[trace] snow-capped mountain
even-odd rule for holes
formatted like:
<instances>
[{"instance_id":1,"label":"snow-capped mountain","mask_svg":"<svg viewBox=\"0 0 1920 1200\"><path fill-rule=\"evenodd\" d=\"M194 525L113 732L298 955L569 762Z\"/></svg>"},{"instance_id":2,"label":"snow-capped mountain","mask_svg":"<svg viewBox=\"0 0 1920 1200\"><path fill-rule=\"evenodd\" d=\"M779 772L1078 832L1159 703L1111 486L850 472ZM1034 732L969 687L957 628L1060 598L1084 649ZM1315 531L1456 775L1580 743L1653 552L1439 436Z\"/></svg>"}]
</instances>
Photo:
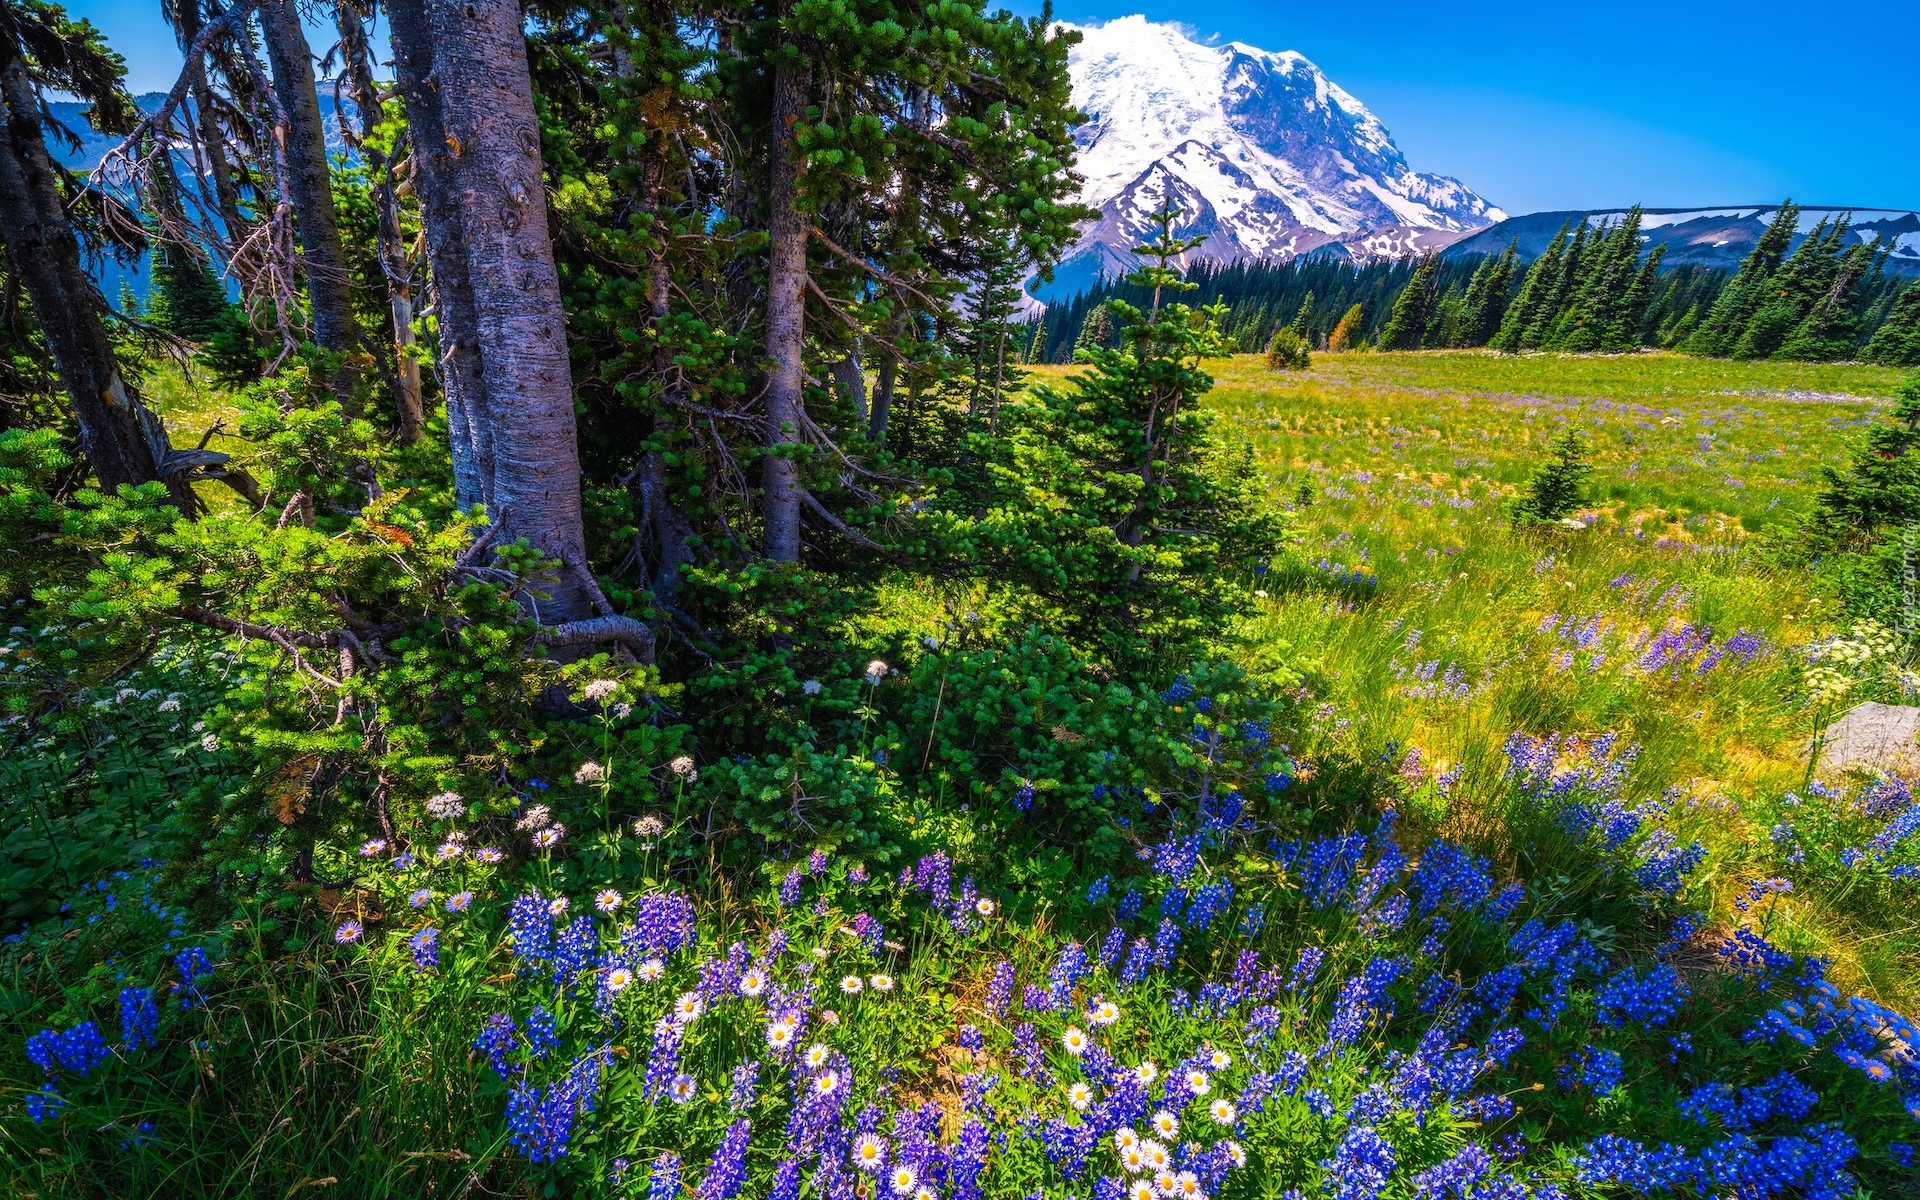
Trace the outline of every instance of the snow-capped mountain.
<instances>
[{"instance_id":1,"label":"snow-capped mountain","mask_svg":"<svg viewBox=\"0 0 1920 1200\"><path fill-rule=\"evenodd\" d=\"M1208 237L1195 255L1215 259L1286 258L1320 249L1359 259L1441 247L1506 216L1454 179L1412 171L1381 121L1298 52L1272 53L1237 41L1214 47L1192 41L1178 27L1131 16L1085 28L1068 58L1075 105L1090 119L1076 131L1082 202L1101 211L1101 219L1088 224L1046 293L1064 296L1101 275L1133 270L1148 215L1168 199L1183 211L1182 232Z\"/></svg>"}]
</instances>

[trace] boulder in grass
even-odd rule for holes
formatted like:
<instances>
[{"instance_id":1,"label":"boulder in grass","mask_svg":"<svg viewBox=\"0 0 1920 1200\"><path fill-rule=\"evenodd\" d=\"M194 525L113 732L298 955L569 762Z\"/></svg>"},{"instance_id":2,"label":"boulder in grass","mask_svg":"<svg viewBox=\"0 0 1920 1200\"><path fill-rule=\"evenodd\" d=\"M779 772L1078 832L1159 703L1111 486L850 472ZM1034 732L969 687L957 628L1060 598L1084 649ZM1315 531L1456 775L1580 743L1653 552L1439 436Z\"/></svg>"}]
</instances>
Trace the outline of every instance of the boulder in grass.
<instances>
[{"instance_id":1,"label":"boulder in grass","mask_svg":"<svg viewBox=\"0 0 1920 1200\"><path fill-rule=\"evenodd\" d=\"M1864 702L1852 708L1828 726L1822 738L1819 766L1820 772L1838 774L1862 770L1910 775L1920 768L1920 707Z\"/></svg>"}]
</instances>

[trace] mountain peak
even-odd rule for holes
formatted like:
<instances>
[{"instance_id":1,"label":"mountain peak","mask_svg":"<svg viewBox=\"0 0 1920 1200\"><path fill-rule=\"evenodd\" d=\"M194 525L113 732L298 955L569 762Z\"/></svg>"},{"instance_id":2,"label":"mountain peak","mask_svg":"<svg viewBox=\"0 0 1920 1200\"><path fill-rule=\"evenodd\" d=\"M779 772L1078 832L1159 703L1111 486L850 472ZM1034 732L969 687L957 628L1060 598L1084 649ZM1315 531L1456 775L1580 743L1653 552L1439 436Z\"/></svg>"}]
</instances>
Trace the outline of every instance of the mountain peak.
<instances>
[{"instance_id":1,"label":"mountain peak","mask_svg":"<svg viewBox=\"0 0 1920 1200\"><path fill-rule=\"evenodd\" d=\"M1356 258L1438 247L1506 216L1455 179L1414 172L1381 122L1358 99L1336 85L1311 61L1295 51L1272 52L1238 41L1211 46L1194 40L1178 26L1135 15L1086 26L1062 25L1083 35L1068 57L1074 102L1090 119L1075 132L1083 202L1103 215L1086 226L1049 292L1063 295L1133 257L1128 253L1148 214L1169 197L1184 212L1183 232L1209 238L1196 257L1278 259L1322 249Z\"/></svg>"}]
</instances>

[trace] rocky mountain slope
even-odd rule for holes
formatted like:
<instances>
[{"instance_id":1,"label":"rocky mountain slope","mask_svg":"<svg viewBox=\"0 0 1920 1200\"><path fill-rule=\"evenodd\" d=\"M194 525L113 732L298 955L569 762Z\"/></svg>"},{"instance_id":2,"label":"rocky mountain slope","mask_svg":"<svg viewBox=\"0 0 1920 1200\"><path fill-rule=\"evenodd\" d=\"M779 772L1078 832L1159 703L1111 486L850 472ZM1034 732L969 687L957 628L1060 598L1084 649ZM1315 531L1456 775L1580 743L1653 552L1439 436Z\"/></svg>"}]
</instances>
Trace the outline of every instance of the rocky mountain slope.
<instances>
[{"instance_id":1,"label":"rocky mountain slope","mask_svg":"<svg viewBox=\"0 0 1920 1200\"><path fill-rule=\"evenodd\" d=\"M1134 16L1080 29L1083 40L1069 56L1074 100L1090 120L1077 131L1083 202L1103 212L1088 226L1046 293L1070 294L1100 275L1130 270L1150 213L1169 199L1184 212L1183 229L1209 238L1198 254L1214 259L1287 258L1317 250L1362 259L1440 248L1506 216L1454 178L1413 171L1379 119L1298 52L1272 53L1240 42L1211 47L1191 40L1179 28Z\"/></svg>"}]
</instances>

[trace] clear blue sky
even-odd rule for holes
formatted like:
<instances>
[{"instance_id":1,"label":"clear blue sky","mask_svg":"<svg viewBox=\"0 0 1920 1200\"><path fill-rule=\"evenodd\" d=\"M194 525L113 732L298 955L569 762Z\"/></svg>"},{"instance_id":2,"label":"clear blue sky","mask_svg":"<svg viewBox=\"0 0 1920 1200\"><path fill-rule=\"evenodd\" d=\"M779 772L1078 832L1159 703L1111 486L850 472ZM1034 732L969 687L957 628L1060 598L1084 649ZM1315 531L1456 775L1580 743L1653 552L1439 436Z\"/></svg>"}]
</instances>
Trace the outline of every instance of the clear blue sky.
<instances>
[{"instance_id":1,"label":"clear blue sky","mask_svg":"<svg viewBox=\"0 0 1920 1200\"><path fill-rule=\"evenodd\" d=\"M1415 168L1457 177L1511 213L1642 203L1654 207L1771 202L1790 196L1805 203L1920 209L1920 0L1863 0L1830 6L1755 0L1604 6L1489 1L1452 6L1379 0L1364 5L1219 2L1208 5L1064 0L1056 16L1082 22L1143 12L1152 19L1185 22L1201 39L1240 40L1271 50L1298 50L1383 119ZM180 59L155 0L70 0L70 12L91 18L125 57L135 91L167 87ZM1012 6L1031 15L1039 6L1020 0ZM332 42L315 29L316 52Z\"/></svg>"}]
</instances>

